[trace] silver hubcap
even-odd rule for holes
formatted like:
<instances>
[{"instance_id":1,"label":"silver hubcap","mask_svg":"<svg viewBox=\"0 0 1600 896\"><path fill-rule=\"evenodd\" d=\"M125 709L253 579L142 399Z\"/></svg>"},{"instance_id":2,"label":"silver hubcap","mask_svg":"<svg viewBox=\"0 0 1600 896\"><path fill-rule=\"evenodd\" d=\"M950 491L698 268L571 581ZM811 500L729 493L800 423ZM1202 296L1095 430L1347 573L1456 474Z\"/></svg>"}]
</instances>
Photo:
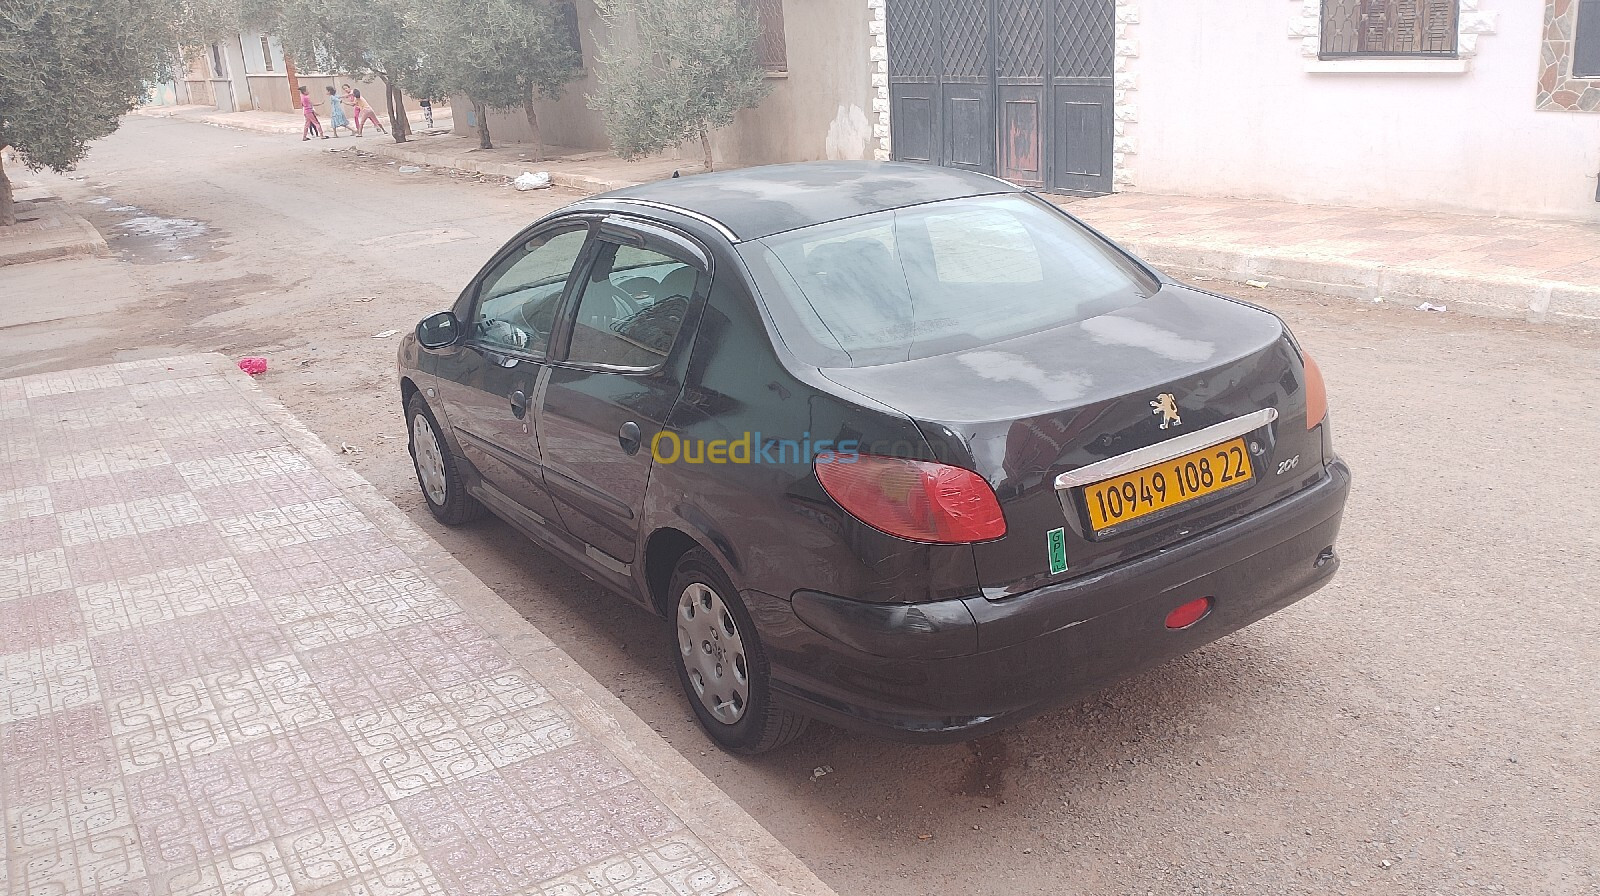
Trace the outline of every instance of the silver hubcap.
<instances>
[{"instance_id":1,"label":"silver hubcap","mask_svg":"<svg viewBox=\"0 0 1600 896\"><path fill-rule=\"evenodd\" d=\"M412 421L412 441L416 466L424 492L431 502L438 506L443 506L447 498L447 480L442 449L432 426L423 414L417 414Z\"/></svg>"},{"instance_id":2,"label":"silver hubcap","mask_svg":"<svg viewBox=\"0 0 1600 896\"><path fill-rule=\"evenodd\" d=\"M692 583L684 589L677 607L677 628L680 651L691 686L704 707L717 719L726 724L735 724L743 715L747 707L749 690L749 670L742 638L732 615L713 589L701 583Z\"/></svg>"}]
</instances>

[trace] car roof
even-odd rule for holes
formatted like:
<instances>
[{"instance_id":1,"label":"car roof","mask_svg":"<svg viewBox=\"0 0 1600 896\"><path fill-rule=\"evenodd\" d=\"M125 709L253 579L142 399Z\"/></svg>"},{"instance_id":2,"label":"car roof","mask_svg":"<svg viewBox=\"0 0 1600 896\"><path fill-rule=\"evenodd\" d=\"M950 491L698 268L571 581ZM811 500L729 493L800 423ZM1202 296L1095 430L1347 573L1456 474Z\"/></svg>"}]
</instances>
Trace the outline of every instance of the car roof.
<instances>
[{"instance_id":1,"label":"car roof","mask_svg":"<svg viewBox=\"0 0 1600 896\"><path fill-rule=\"evenodd\" d=\"M592 197L591 202L614 201L664 207L711 221L735 241L755 239L816 224L885 210L956 198L1022 191L1020 187L986 175L930 165L893 162L850 162L836 161L773 165L673 178L629 187Z\"/></svg>"}]
</instances>

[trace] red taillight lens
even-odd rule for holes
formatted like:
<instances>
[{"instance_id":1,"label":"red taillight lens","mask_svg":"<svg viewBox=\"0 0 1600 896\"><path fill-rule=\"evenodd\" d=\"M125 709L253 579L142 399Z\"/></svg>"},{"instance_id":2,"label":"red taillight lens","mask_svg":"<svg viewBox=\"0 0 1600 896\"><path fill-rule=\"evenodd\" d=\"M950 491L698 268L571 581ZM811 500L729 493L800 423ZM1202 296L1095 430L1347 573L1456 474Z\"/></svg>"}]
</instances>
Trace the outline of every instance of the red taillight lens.
<instances>
[{"instance_id":1,"label":"red taillight lens","mask_svg":"<svg viewBox=\"0 0 1600 896\"><path fill-rule=\"evenodd\" d=\"M866 525L891 535L920 542L951 544L985 541L1002 537L1007 529L995 492L981 476L965 468L910 459L867 455L826 453L818 456L813 467L825 491L844 509Z\"/></svg>"},{"instance_id":2,"label":"red taillight lens","mask_svg":"<svg viewBox=\"0 0 1600 896\"><path fill-rule=\"evenodd\" d=\"M1171 611L1166 618L1165 625L1167 629L1181 629L1186 628L1196 623L1208 613L1212 605L1212 600L1208 597L1202 597L1183 604Z\"/></svg>"},{"instance_id":3,"label":"red taillight lens","mask_svg":"<svg viewBox=\"0 0 1600 896\"><path fill-rule=\"evenodd\" d=\"M1312 357L1302 349L1301 353L1305 372L1306 410L1306 428L1311 430L1323 422L1327 412L1327 402L1325 384L1320 369Z\"/></svg>"}]
</instances>

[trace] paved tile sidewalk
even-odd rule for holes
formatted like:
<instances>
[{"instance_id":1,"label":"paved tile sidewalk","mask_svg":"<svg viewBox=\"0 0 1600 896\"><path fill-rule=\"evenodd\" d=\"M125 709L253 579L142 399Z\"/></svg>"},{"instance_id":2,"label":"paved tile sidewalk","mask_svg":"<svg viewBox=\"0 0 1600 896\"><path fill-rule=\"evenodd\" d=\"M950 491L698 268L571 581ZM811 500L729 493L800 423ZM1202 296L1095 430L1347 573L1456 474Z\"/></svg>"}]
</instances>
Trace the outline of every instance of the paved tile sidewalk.
<instances>
[{"instance_id":1,"label":"paved tile sidewalk","mask_svg":"<svg viewBox=\"0 0 1600 896\"><path fill-rule=\"evenodd\" d=\"M1321 206L1281 202L1126 193L1064 203L1071 212L1175 274L1200 273L1243 279L1268 279L1282 285L1359 298L1460 303L1487 314L1592 321L1600 318L1600 222L1558 222L1386 209Z\"/></svg>"},{"instance_id":2,"label":"paved tile sidewalk","mask_svg":"<svg viewBox=\"0 0 1600 896\"><path fill-rule=\"evenodd\" d=\"M553 645L495 597L223 358L193 355L0 381L0 807L6 826L0 889L17 894L529 894L609 896L624 894L829 893L808 870Z\"/></svg>"}]
</instances>

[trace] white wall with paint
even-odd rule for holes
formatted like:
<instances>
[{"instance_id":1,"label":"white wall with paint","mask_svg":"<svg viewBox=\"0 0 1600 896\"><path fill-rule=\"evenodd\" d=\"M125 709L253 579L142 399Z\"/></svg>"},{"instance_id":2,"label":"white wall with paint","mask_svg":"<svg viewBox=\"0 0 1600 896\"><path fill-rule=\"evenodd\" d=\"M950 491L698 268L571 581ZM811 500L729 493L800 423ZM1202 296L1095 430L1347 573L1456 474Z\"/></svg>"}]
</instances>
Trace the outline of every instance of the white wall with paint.
<instances>
[{"instance_id":1,"label":"white wall with paint","mask_svg":"<svg viewBox=\"0 0 1600 896\"><path fill-rule=\"evenodd\" d=\"M825 158L832 160L860 160L872 157L873 148L869 144L873 138L873 127L865 112L859 105L838 105L837 114L829 126L824 145Z\"/></svg>"},{"instance_id":2,"label":"white wall with paint","mask_svg":"<svg viewBox=\"0 0 1600 896\"><path fill-rule=\"evenodd\" d=\"M1134 189L1153 192L1277 199L1335 204L1443 209L1495 214L1600 221L1595 178L1600 168L1600 113L1535 110L1545 5L1537 0L1463 0L1464 21L1478 32L1464 46L1475 44L1461 71L1403 74L1308 70L1327 67L1301 51L1314 0L1138 0L1136 74L1137 123L1127 147Z\"/></svg>"}]
</instances>

